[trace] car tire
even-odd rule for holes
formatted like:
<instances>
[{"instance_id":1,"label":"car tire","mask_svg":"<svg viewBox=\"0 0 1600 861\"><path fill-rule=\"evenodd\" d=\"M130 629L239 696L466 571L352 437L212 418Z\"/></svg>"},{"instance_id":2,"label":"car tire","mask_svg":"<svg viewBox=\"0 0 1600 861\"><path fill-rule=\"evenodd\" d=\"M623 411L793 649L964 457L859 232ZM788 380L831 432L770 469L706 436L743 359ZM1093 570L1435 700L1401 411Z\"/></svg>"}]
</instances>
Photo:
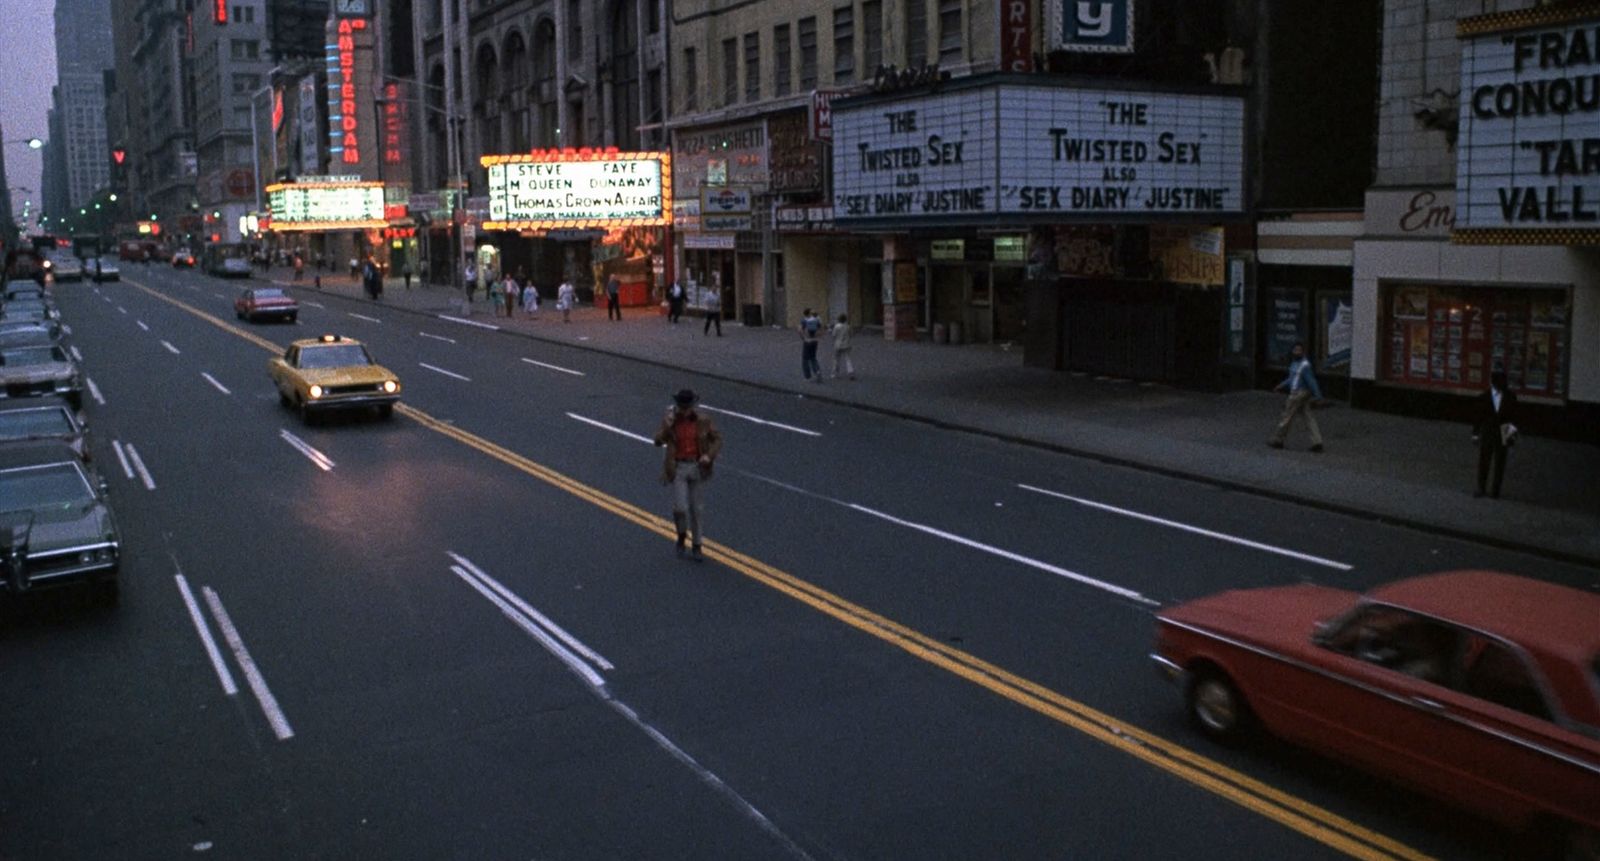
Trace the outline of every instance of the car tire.
<instances>
[{"instance_id":1,"label":"car tire","mask_svg":"<svg viewBox=\"0 0 1600 861\"><path fill-rule=\"evenodd\" d=\"M115 579L97 580L91 584L91 596L95 604L104 607L117 607L120 601L120 590L119 581Z\"/></svg>"},{"instance_id":2,"label":"car tire","mask_svg":"<svg viewBox=\"0 0 1600 861\"><path fill-rule=\"evenodd\" d=\"M302 422L305 426L313 426L315 423L315 413L309 409L307 402L303 399L298 401L297 409Z\"/></svg>"},{"instance_id":3,"label":"car tire","mask_svg":"<svg viewBox=\"0 0 1600 861\"><path fill-rule=\"evenodd\" d=\"M1254 719L1247 702L1235 683L1223 672L1212 665L1195 671L1186 692L1186 705L1191 720L1202 733L1213 740L1225 744L1236 744L1245 740L1254 729Z\"/></svg>"},{"instance_id":4,"label":"car tire","mask_svg":"<svg viewBox=\"0 0 1600 861\"><path fill-rule=\"evenodd\" d=\"M381 404L378 408L378 416L383 419L388 419L392 418L394 411L394 404Z\"/></svg>"},{"instance_id":5,"label":"car tire","mask_svg":"<svg viewBox=\"0 0 1600 861\"><path fill-rule=\"evenodd\" d=\"M287 322L292 325L297 324L297 314L290 314L287 318Z\"/></svg>"}]
</instances>

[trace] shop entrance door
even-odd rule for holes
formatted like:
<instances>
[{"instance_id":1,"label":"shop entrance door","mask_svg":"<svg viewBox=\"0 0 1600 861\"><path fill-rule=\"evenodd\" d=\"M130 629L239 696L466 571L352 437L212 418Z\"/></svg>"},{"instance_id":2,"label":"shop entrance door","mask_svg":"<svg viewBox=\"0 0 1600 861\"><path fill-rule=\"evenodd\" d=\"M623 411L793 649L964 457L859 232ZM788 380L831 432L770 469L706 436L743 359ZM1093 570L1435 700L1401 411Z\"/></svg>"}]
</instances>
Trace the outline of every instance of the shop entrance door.
<instances>
[{"instance_id":1,"label":"shop entrance door","mask_svg":"<svg viewBox=\"0 0 1600 861\"><path fill-rule=\"evenodd\" d=\"M1090 282L1081 284L1065 283L1066 335L1064 342L1064 366L1068 369L1112 377L1169 382L1172 378L1172 346L1173 314L1160 286L1125 282Z\"/></svg>"},{"instance_id":2,"label":"shop entrance door","mask_svg":"<svg viewBox=\"0 0 1600 861\"><path fill-rule=\"evenodd\" d=\"M827 304L825 322L831 323L841 315L848 313L849 297L849 261L841 257L829 257Z\"/></svg>"}]
</instances>

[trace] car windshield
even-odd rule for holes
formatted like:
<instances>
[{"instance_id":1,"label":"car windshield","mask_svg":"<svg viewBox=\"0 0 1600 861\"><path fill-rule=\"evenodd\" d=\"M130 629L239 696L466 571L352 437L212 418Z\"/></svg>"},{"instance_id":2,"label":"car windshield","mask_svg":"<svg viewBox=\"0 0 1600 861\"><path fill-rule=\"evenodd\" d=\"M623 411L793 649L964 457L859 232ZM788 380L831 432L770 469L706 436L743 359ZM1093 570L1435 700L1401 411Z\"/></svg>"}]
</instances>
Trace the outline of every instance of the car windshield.
<instances>
[{"instance_id":1,"label":"car windshield","mask_svg":"<svg viewBox=\"0 0 1600 861\"><path fill-rule=\"evenodd\" d=\"M255 299L278 299L287 298L285 293L281 289L273 288L263 288L254 290L253 295Z\"/></svg>"},{"instance_id":2,"label":"car windshield","mask_svg":"<svg viewBox=\"0 0 1600 861\"><path fill-rule=\"evenodd\" d=\"M21 439L43 436L59 436L73 433L74 428L66 412L59 408L0 411L0 439Z\"/></svg>"},{"instance_id":3,"label":"car windshield","mask_svg":"<svg viewBox=\"0 0 1600 861\"><path fill-rule=\"evenodd\" d=\"M298 367L305 369L317 369L371 364L372 360L363 346L356 344L316 346L301 348Z\"/></svg>"},{"instance_id":4,"label":"car windshield","mask_svg":"<svg viewBox=\"0 0 1600 861\"><path fill-rule=\"evenodd\" d=\"M0 365L8 367L40 365L54 363L63 363L68 360L59 347L30 347L24 348L7 349L0 352Z\"/></svg>"},{"instance_id":5,"label":"car windshield","mask_svg":"<svg viewBox=\"0 0 1600 861\"><path fill-rule=\"evenodd\" d=\"M56 507L65 508L83 505L93 501L94 495L85 475L74 463L63 463L24 467L0 471L0 511L10 511Z\"/></svg>"}]
</instances>

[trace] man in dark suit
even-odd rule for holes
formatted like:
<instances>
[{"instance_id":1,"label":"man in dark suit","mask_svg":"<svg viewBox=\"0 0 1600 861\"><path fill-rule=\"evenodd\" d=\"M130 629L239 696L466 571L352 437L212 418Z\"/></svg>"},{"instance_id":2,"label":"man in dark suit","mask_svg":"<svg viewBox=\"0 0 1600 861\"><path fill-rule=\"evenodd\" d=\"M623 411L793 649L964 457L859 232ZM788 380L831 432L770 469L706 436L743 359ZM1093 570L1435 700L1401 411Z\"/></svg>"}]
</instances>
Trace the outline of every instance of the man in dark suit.
<instances>
[{"instance_id":1,"label":"man in dark suit","mask_svg":"<svg viewBox=\"0 0 1600 861\"><path fill-rule=\"evenodd\" d=\"M1479 457L1475 498L1484 496L1492 464L1492 484L1487 485L1490 497L1499 498L1508 447L1517 434L1514 422L1517 399L1515 393L1507 389L1506 374L1496 369L1491 375L1490 387L1479 396L1476 408L1476 431L1479 443Z\"/></svg>"}]
</instances>

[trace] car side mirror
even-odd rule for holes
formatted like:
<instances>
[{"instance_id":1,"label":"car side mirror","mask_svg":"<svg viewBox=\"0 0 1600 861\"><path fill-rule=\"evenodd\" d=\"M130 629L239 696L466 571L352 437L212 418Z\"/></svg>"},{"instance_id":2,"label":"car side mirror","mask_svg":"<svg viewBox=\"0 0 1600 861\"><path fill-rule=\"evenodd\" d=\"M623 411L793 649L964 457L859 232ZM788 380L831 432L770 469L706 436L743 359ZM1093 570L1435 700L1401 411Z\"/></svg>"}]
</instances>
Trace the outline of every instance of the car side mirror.
<instances>
[{"instance_id":1,"label":"car side mirror","mask_svg":"<svg viewBox=\"0 0 1600 861\"><path fill-rule=\"evenodd\" d=\"M1326 646L1329 644L1334 627L1333 621L1327 620L1321 620L1314 623L1311 639L1314 644L1320 646Z\"/></svg>"}]
</instances>

